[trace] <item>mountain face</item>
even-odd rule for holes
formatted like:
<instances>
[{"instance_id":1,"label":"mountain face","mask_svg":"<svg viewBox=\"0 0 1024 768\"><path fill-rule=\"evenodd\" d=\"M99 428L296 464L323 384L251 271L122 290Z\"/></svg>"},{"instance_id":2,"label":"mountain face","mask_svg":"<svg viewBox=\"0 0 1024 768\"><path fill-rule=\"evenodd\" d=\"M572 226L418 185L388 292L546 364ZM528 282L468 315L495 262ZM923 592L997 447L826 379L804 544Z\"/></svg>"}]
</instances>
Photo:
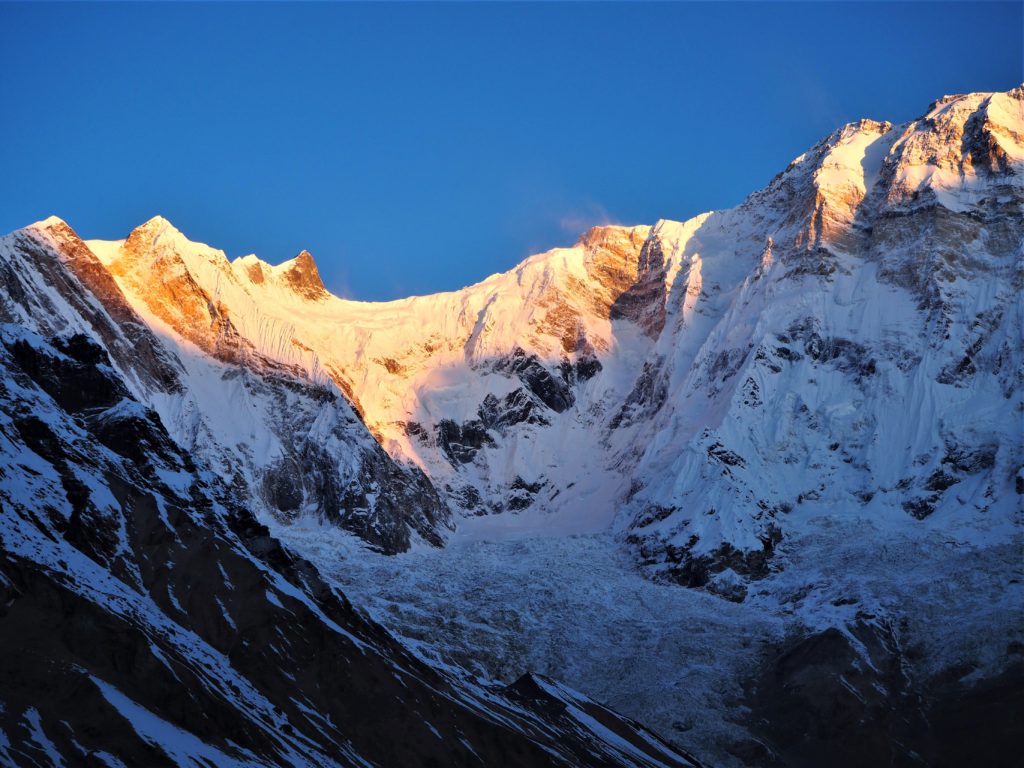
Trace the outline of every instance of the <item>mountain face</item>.
<instances>
[{"instance_id":1,"label":"mountain face","mask_svg":"<svg viewBox=\"0 0 1024 768\"><path fill-rule=\"evenodd\" d=\"M593 228L572 247L554 249L460 291L383 303L347 302L328 293L308 252L278 266L195 243L157 216L120 241L85 241L55 218L0 239L0 310L9 383L7 502L19 510L4 537L14 594L27 594L29 578L59 585L103 621L121 614L55 565L82 560L151 612L134 622L133 659L169 620L221 654L236 648L245 682L293 720L303 739L285 738L277 721L250 722L235 745L215 742L224 728L191 722L134 687L114 658L83 666L78 645L42 653L67 657L66 687L136 707L243 762L246 749L271 763L354 759L398 765L407 755L374 751L352 733L380 733L336 708L320 681L340 674L319 665L334 624L379 652L381 671L350 679L353 692L405 674L427 681L413 707L405 676L393 721L446 708L436 761L463 764L460 732L483 761L541 745L540 760L684 765L690 758L547 676L529 675L506 689L483 691L419 663L327 585L372 570L368 554L346 555L327 581L276 543L262 524L330 572L331 565L303 532L312 523L349 532L378 553L421 552L473 543L567 536L584 565L592 537L611 536L617 553L657 584L700 588L725 616L756 615L767 648L744 673L745 740L708 747L721 765L816 765L840 748L854 764L921 764L968 747L936 730L960 705L980 722L1004 722L989 711L1018 695L1020 628L1001 624L973 661L915 658L902 625L920 624L926 609L815 591L847 576L820 563L841 553L848 563L890 562L887 547L941 563L947 546L984 581L1020 548L1024 471L1024 86L1007 93L946 96L905 126L862 120L828 136L736 208L650 226ZM512 573L490 563L464 578L461 551L437 565L437 582L373 615L407 640L413 636L461 659L481 649L479 627L507 624L517 643L537 594L515 594L459 639L447 617L476 600L481 579ZM225 678L225 670L174 676L198 663L160 639L153 669L168 668L178 693ZM1017 576L993 590L991 621L1021 604ZM238 698L219 702L221 727L264 710ZM237 608L262 627L258 651L239 648ZM661 732L674 727L669 697L687 686L678 680L654 714ZM872 581L927 582L910 562ZM168 595L177 577L196 596L183 612ZM646 756L592 735L611 725ZM234 571L259 594L235 609ZM304 624L273 634L282 611L302 612ZM486 754L475 738L481 718L497 731ZM951 671L957 663L991 687L980 692ZM576 659L559 668L607 688ZM225 544L190 571L207 538ZM273 683L253 678L267 661L254 653L272 654ZM885 723L873 741L851 724ZM22 691L46 676L41 668L25 671ZM37 717L7 711L27 734ZM294 684L308 704L281 703ZM365 596L379 585L345 584ZM637 676L631 693L653 683ZM1005 734L988 742L998 755Z\"/></svg>"},{"instance_id":2,"label":"mountain face","mask_svg":"<svg viewBox=\"0 0 1024 768\"><path fill-rule=\"evenodd\" d=\"M386 551L406 550L412 535L439 546L453 528L579 532L615 526L654 576L739 595L736 583L764 575L776 545L807 516L839 510L890 525L977 531L979 536L1007 536L1013 527L1023 460L1019 436L1022 376L1021 321L1022 90L950 97L936 102L923 118L900 127L866 120L835 131L735 209L647 227L599 227L585 234L574 247L552 250L462 291L379 304L344 301L325 292L309 253L274 268L250 255L230 263L221 252L188 241L162 218L148 222L120 243L89 243L147 324L181 350L188 380L180 399L159 396L153 404L180 445L201 452L263 511L286 517L312 512L337 521ZM202 389L224 369L236 374L223 391L246 390L226 397ZM357 446L350 405L391 460L366 435ZM273 382L281 375L293 384L285 396ZM328 420L318 404L324 397L336 405ZM359 467L341 465L360 454Z\"/></svg>"},{"instance_id":3,"label":"mountain face","mask_svg":"<svg viewBox=\"0 0 1024 768\"><path fill-rule=\"evenodd\" d=\"M194 374L134 314L109 276L65 224L49 221L0 240L5 290L0 307L0 606L0 734L0 762L6 765L215 765L219 766L440 765L582 765L695 766L695 760L639 725L549 680L526 675L507 689L429 667L359 612L310 565L273 539L219 473L199 464L167 433L159 414L136 399L133 389L176 402ZM339 418L331 399L319 403L325 419ZM267 387L297 386L291 379ZM366 457L352 450L353 463Z\"/></svg>"},{"instance_id":4,"label":"mountain face","mask_svg":"<svg viewBox=\"0 0 1024 768\"><path fill-rule=\"evenodd\" d=\"M305 251L289 263L264 271L259 263L236 263L234 270L221 252L191 243L159 216L135 230L127 240L113 248L93 246L134 308L180 363L181 387L172 395L139 388L135 393L158 411L179 445L217 471L253 508L287 518L310 513L336 522L386 553L406 550L413 535L440 546L451 516L425 475L412 465L397 465L368 433L338 384L346 384L318 366L316 354L296 339L288 323L261 316L242 318L229 304L233 288L241 281L274 289L300 305L327 296L311 258ZM52 243L60 251L78 236L61 231Z\"/></svg>"}]
</instances>

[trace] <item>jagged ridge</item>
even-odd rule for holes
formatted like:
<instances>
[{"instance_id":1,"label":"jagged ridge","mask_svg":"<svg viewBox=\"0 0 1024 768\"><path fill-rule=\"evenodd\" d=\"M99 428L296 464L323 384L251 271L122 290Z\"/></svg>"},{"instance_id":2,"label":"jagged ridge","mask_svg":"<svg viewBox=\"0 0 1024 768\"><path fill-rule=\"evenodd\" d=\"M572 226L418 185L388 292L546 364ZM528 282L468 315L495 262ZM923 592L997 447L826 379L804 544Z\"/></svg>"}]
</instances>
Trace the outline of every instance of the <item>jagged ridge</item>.
<instances>
[{"instance_id":1,"label":"jagged ridge","mask_svg":"<svg viewBox=\"0 0 1024 768\"><path fill-rule=\"evenodd\" d=\"M92 246L124 254L108 262L135 306L208 353L249 367L282 364L313 381L330 381L347 396L392 458L420 467L452 510L465 516L463 531L598 530L615 520L653 572L691 584L712 584L717 573L757 577L788 526L800 525L792 510L840 509L904 526L917 518L966 530L982 520L1009 522L1020 454L999 414L1017 406L1019 298L1021 88L1004 94L975 94L940 99L922 119L900 126L866 120L838 129L736 208L654 227L595 227L574 246L533 256L514 269L457 292L378 304L354 303L323 294L310 258L271 268L251 256L229 264L222 254L174 237L175 268L165 266L168 250L137 247L137 232L122 244ZM165 316L179 279L188 280L223 313ZM913 428L898 400L929 406L936 431L893 449ZM291 278L301 266L311 282L297 293ZM967 406L959 391L971 391L980 410ZM493 525L478 517L513 512ZM592 445L589 451L565 452L567 445Z\"/></svg>"}]
</instances>

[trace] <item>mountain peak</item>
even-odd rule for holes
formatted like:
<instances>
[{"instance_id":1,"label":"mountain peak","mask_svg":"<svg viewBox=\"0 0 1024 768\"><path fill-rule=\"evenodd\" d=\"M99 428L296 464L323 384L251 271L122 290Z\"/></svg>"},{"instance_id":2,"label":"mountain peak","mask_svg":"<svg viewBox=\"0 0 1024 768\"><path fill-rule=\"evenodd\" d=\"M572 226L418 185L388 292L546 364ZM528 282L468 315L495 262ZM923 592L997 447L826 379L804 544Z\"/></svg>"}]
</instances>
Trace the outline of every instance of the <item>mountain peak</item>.
<instances>
[{"instance_id":1,"label":"mountain peak","mask_svg":"<svg viewBox=\"0 0 1024 768\"><path fill-rule=\"evenodd\" d=\"M248 254L248 255L236 258L230 264L237 274L247 277L250 282L257 285L264 283L268 274L272 273L272 267L268 264L260 259L254 254Z\"/></svg>"},{"instance_id":2,"label":"mountain peak","mask_svg":"<svg viewBox=\"0 0 1024 768\"><path fill-rule=\"evenodd\" d=\"M308 250L302 249L292 261L294 262L296 267L307 269L317 270L315 262Z\"/></svg>"},{"instance_id":3,"label":"mountain peak","mask_svg":"<svg viewBox=\"0 0 1024 768\"><path fill-rule=\"evenodd\" d=\"M160 215L156 215L151 218L136 228L133 232L145 232L157 235L165 233L171 233L176 235L183 236L181 232L167 219Z\"/></svg>"},{"instance_id":4,"label":"mountain peak","mask_svg":"<svg viewBox=\"0 0 1024 768\"><path fill-rule=\"evenodd\" d=\"M650 228L646 226L630 226L614 224L604 224L593 226L581 235L577 241L578 245L593 247L610 242L633 240L639 237L642 240L646 238Z\"/></svg>"},{"instance_id":5,"label":"mountain peak","mask_svg":"<svg viewBox=\"0 0 1024 768\"><path fill-rule=\"evenodd\" d=\"M29 225L26 229L48 230L54 227L68 226L64 220L55 215L50 215L44 219Z\"/></svg>"},{"instance_id":6,"label":"mountain peak","mask_svg":"<svg viewBox=\"0 0 1024 768\"><path fill-rule=\"evenodd\" d=\"M156 215L134 229L129 235L126 241L126 245L141 244L155 245L160 240L169 241L187 241L187 237L168 220L162 216Z\"/></svg>"},{"instance_id":7,"label":"mountain peak","mask_svg":"<svg viewBox=\"0 0 1024 768\"><path fill-rule=\"evenodd\" d=\"M314 300L325 298L328 294L320 276L315 262L311 254L305 248L293 259L280 265L283 279L291 287L294 292L307 299Z\"/></svg>"},{"instance_id":8,"label":"mountain peak","mask_svg":"<svg viewBox=\"0 0 1024 768\"><path fill-rule=\"evenodd\" d=\"M81 242L78 234L62 219L55 215L51 215L46 218L24 227L19 231L33 233L53 241L74 242Z\"/></svg>"}]
</instances>

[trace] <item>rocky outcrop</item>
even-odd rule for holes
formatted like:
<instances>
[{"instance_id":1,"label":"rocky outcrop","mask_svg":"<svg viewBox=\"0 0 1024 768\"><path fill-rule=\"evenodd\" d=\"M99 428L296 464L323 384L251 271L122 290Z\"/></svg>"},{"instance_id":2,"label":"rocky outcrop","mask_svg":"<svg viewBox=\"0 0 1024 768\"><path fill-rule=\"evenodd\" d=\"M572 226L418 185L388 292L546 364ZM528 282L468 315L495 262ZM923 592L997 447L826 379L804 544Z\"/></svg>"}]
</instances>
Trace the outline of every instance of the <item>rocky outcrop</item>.
<instances>
[{"instance_id":1,"label":"rocky outcrop","mask_svg":"<svg viewBox=\"0 0 1024 768\"><path fill-rule=\"evenodd\" d=\"M654 339L658 337L665 326L667 290L666 280L668 267L660 240L648 237L643 246L636 260L636 281L618 295L609 310L609 318L614 319L623 319L631 321L641 328L645 334Z\"/></svg>"},{"instance_id":2,"label":"rocky outcrop","mask_svg":"<svg viewBox=\"0 0 1024 768\"><path fill-rule=\"evenodd\" d=\"M329 295L324 286L313 258L308 251L302 250L292 261L282 267L282 278L296 294L308 300L314 301L326 298Z\"/></svg>"},{"instance_id":3,"label":"rocky outcrop","mask_svg":"<svg viewBox=\"0 0 1024 768\"><path fill-rule=\"evenodd\" d=\"M794 638L769 652L756 677L748 681L745 704L750 708L749 723L758 740L735 745L734 754L750 765L801 768L828 764L839 766L890 765L895 766L954 766L974 763L1007 768L1015 764L1014 713L1024 699L1024 664L1012 665L998 677L974 683L964 680L966 670L950 670L938 676L921 678L910 674L915 668L912 650L903 648L893 627L866 616L846 629L832 628Z\"/></svg>"},{"instance_id":4,"label":"rocky outcrop","mask_svg":"<svg viewBox=\"0 0 1024 768\"><path fill-rule=\"evenodd\" d=\"M606 317L624 316L622 307L631 303L629 299L624 300L622 305L616 305L624 295L635 289L638 283L646 283L661 265L652 264L652 254L647 245L651 227L597 226L582 235L578 243L585 251L584 263L588 279L586 286L578 286L590 299L592 308L599 314Z\"/></svg>"},{"instance_id":5,"label":"rocky outcrop","mask_svg":"<svg viewBox=\"0 0 1024 768\"><path fill-rule=\"evenodd\" d=\"M108 266L111 275L133 295L140 299L145 311L166 325L179 331L184 338L215 358L230 363L241 362L252 349L232 323L230 310L209 291L200 285L179 252L179 246L184 237L169 222L158 216L135 229L125 241L118 255ZM229 266L224 253L207 248L204 255L208 261L224 270Z\"/></svg>"},{"instance_id":6,"label":"rocky outcrop","mask_svg":"<svg viewBox=\"0 0 1024 768\"><path fill-rule=\"evenodd\" d=\"M494 441L490 438L484 425L481 421L473 420L458 424L451 420L442 420L437 426L437 442L440 448L454 465L472 462L478 451L486 445L493 445Z\"/></svg>"},{"instance_id":7,"label":"rocky outcrop","mask_svg":"<svg viewBox=\"0 0 1024 768\"><path fill-rule=\"evenodd\" d=\"M517 376L528 389L546 406L557 413L562 413L574 404L575 398L568 375L572 371L571 367L559 371L557 376L544 365L536 354L530 354L517 346L508 356L495 362L493 368L496 372Z\"/></svg>"}]
</instances>

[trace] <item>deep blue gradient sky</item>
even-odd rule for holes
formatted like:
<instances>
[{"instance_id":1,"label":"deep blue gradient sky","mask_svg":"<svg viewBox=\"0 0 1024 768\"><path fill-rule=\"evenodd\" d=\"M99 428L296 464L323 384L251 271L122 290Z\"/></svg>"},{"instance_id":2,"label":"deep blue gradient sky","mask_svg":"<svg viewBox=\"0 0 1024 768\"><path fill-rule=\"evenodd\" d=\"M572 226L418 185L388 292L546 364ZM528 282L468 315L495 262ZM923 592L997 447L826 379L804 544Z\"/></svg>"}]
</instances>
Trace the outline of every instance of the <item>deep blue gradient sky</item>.
<instances>
[{"instance_id":1,"label":"deep blue gradient sky","mask_svg":"<svg viewBox=\"0 0 1024 768\"><path fill-rule=\"evenodd\" d=\"M53 213L67 220L84 237L119 238L158 212L191 237L225 249L230 257L254 252L274 264L307 247L315 256L330 290L359 299L379 299L456 288L510 267L529 253L571 243L589 225L601 222L646 223L734 205L834 127L863 116L902 122L922 114L930 101L948 92L1009 89L1022 81L1022 4L765 4L214 5L0 5L0 231L9 231Z\"/></svg>"}]
</instances>

